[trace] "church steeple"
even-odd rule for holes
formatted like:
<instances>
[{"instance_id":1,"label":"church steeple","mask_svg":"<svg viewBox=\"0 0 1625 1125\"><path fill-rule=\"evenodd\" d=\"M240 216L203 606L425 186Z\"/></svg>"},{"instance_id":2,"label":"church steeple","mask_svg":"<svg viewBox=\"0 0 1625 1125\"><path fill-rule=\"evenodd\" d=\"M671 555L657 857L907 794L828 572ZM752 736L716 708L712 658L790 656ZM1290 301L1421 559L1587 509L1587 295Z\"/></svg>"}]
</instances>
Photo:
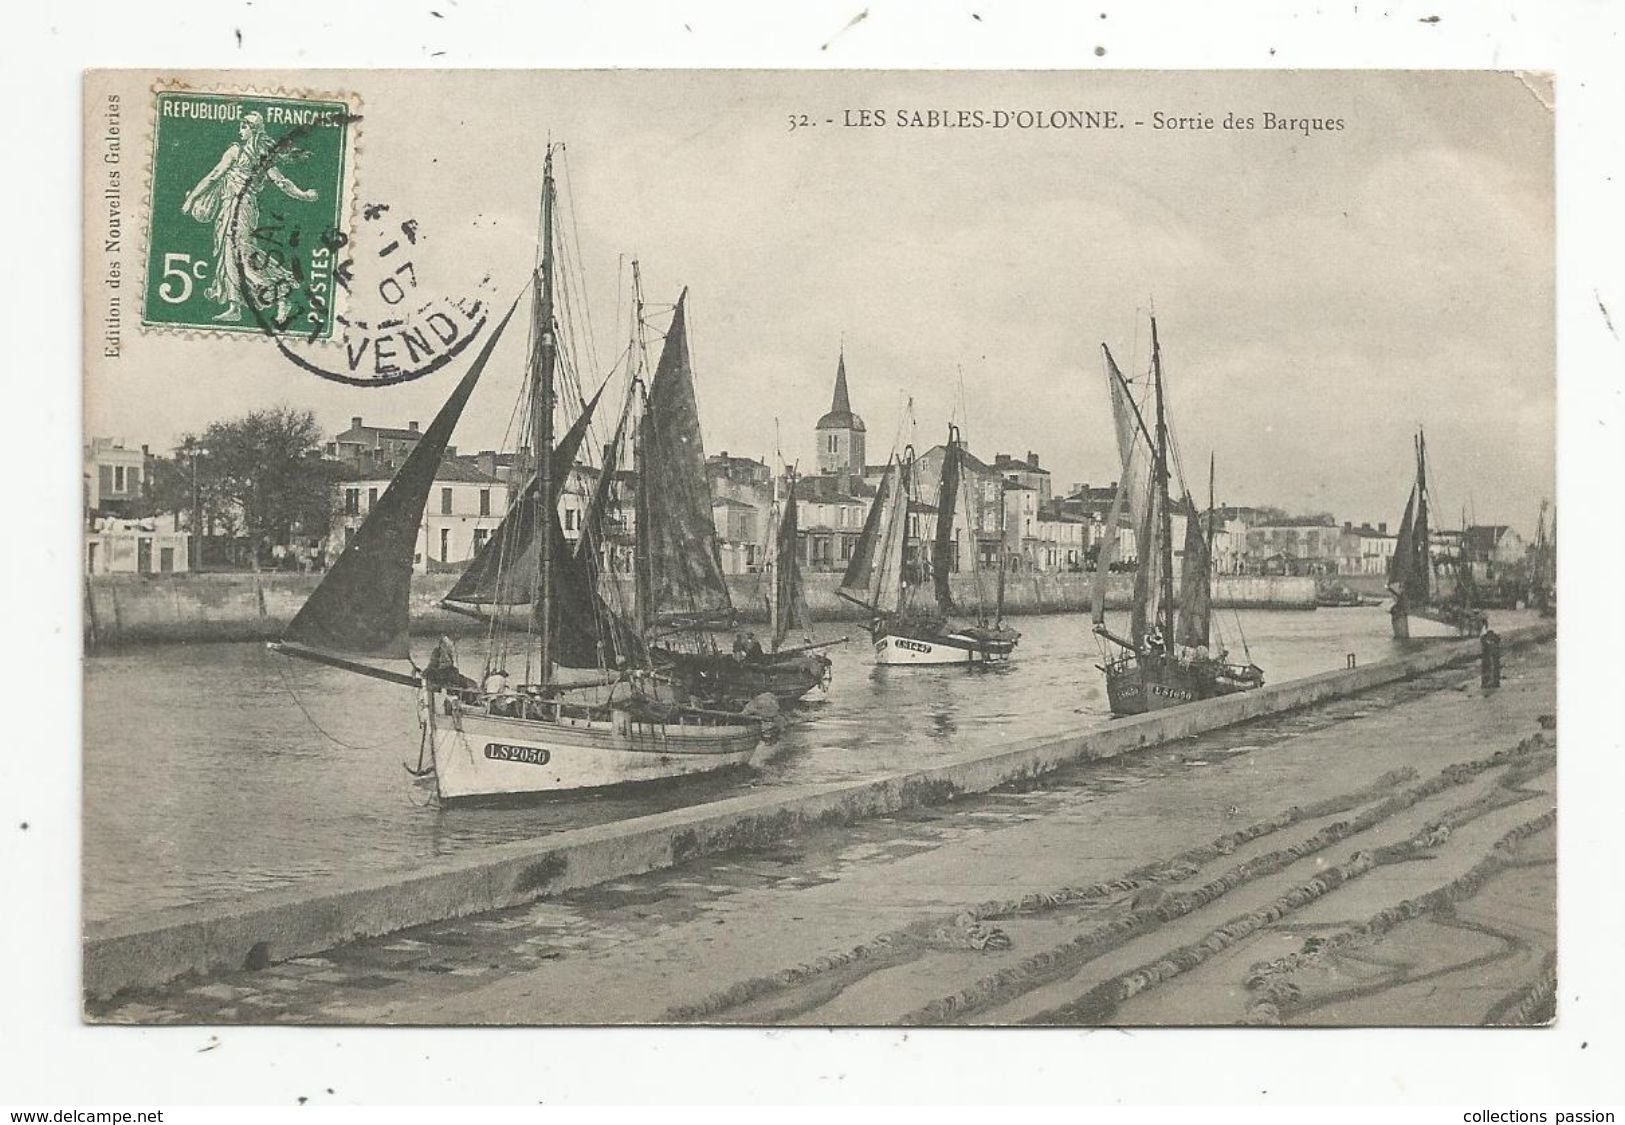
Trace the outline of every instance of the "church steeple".
<instances>
[{"instance_id":1,"label":"church steeple","mask_svg":"<svg viewBox=\"0 0 1625 1125\"><path fill-rule=\"evenodd\" d=\"M843 349L839 358L833 399L830 414L851 415L851 409Z\"/></svg>"},{"instance_id":2,"label":"church steeple","mask_svg":"<svg viewBox=\"0 0 1625 1125\"><path fill-rule=\"evenodd\" d=\"M844 343L839 356L831 409L817 423L815 434L817 444L817 463L820 473L861 479L864 473L866 432L863 420L852 411L844 355Z\"/></svg>"}]
</instances>

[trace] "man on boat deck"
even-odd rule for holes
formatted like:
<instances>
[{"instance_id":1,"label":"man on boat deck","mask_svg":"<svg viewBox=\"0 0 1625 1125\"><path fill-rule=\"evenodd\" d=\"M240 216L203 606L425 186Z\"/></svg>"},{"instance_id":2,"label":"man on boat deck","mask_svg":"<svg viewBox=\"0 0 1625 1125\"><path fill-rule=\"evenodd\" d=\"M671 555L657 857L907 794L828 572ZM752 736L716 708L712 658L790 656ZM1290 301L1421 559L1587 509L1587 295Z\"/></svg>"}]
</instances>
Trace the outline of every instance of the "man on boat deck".
<instances>
[{"instance_id":1,"label":"man on boat deck","mask_svg":"<svg viewBox=\"0 0 1625 1125\"><path fill-rule=\"evenodd\" d=\"M456 666L455 649L449 637L443 635L437 643L423 672L423 680L429 687L454 690L465 690L474 688L476 684L471 678L464 676Z\"/></svg>"},{"instance_id":2,"label":"man on boat deck","mask_svg":"<svg viewBox=\"0 0 1625 1125\"><path fill-rule=\"evenodd\" d=\"M498 668L488 673L482 685L482 690L488 700L487 705L493 714L511 716L520 716L522 707L522 698L512 689L506 669Z\"/></svg>"}]
</instances>

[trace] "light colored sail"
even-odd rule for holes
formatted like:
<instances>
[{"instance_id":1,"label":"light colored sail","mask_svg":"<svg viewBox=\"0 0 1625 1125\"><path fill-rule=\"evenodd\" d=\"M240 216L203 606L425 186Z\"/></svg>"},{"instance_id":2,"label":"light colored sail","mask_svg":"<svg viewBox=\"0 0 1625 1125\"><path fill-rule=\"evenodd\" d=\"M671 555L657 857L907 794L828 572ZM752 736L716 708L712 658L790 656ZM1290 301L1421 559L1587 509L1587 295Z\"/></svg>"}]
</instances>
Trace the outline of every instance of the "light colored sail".
<instances>
[{"instance_id":1,"label":"light colored sail","mask_svg":"<svg viewBox=\"0 0 1625 1125\"><path fill-rule=\"evenodd\" d=\"M884 613L897 612L903 605L903 570L906 548L911 466L899 463L882 518L881 531L874 564L874 591L872 603L877 611Z\"/></svg>"},{"instance_id":2,"label":"light colored sail","mask_svg":"<svg viewBox=\"0 0 1625 1125\"><path fill-rule=\"evenodd\" d=\"M1133 463L1135 446L1131 445L1123 467L1123 478L1119 481L1104 527L1103 538L1097 555L1092 596L1092 620L1097 626L1105 623L1105 599L1110 568L1118 559L1119 527L1129 496L1127 488L1129 473Z\"/></svg>"},{"instance_id":3,"label":"light colored sail","mask_svg":"<svg viewBox=\"0 0 1625 1125\"><path fill-rule=\"evenodd\" d=\"M1107 370L1107 378L1121 470L1119 483L1124 495L1130 526L1139 528L1144 516L1144 498L1138 482L1140 458L1135 452L1144 445L1135 408L1130 399L1126 382L1109 351L1103 349Z\"/></svg>"}]
</instances>

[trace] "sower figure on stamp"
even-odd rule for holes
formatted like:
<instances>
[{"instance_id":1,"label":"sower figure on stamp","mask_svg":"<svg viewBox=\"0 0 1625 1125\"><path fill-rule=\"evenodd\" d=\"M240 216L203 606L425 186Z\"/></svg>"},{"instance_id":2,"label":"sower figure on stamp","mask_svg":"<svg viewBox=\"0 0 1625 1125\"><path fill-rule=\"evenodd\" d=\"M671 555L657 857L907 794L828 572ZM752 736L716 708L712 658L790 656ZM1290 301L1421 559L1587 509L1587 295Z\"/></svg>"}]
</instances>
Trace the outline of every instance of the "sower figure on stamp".
<instances>
[{"instance_id":1,"label":"sower figure on stamp","mask_svg":"<svg viewBox=\"0 0 1625 1125\"><path fill-rule=\"evenodd\" d=\"M244 293L257 308L274 308L279 322L288 318L288 294L298 285L295 276L277 256L252 246L252 235L259 225L258 195L266 178L291 198L311 203L317 198L316 190L299 188L276 165L292 152L272 154L272 145L259 112L244 113L239 126L239 142L228 147L212 170L190 190L181 209L199 222L214 223L214 275L205 295L226 308L212 319L232 323L242 320Z\"/></svg>"}]
</instances>

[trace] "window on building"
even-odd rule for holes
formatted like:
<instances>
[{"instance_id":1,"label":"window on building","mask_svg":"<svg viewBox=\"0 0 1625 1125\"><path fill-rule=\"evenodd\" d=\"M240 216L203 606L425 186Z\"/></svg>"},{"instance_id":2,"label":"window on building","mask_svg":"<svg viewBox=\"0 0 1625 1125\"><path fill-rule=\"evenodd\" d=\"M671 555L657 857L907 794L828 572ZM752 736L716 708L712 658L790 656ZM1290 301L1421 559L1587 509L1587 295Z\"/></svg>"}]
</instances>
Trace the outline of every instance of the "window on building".
<instances>
[{"instance_id":1,"label":"window on building","mask_svg":"<svg viewBox=\"0 0 1625 1125\"><path fill-rule=\"evenodd\" d=\"M573 531L577 530L579 513L573 509L566 509L564 513L565 520L564 527L564 531Z\"/></svg>"},{"instance_id":2,"label":"window on building","mask_svg":"<svg viewBox=\"0 0 1625 1125\"><path fill-rule=\"evenodd\" d=\"M359 515L360 493L359 488L349 488L345 490L344 511L346 515Z\"/></svg>"},{"instance_id":3,"label":"window on building","mask_svg":"<svg viewBox=\"0 0 1625 1125\"><path fill-rule=\"evenodd\" d=\"M830 434L828 438L828 452L834 454L839 452L839 437L835 434Z\"/></svg>"},{"instance_id":4,"label":"window on building","mask_svg":"<svg viewBox=\"0 0 1625 1125\"><path fill-rule=\"evenodd\" d=\"M490 489L481 489L479 495L479 514L482 516L490 516L490 511L491 493Z\"/></svg>"},{"instance_id":5,"label":"window on building","mask_svg":"<svg viewBox=\"0 0 1625 1125\"><path fill-rule=\"evenodd\" d=\"M440 557L442 562L449 562L449 528L442 528L440 531Z\"/></svg>"},{"instance_id":6,"label":"window on building","mask_svg":"<svg viewBox=\"0 0 1625 1125\"><path fill-rule=\"evenodd\" d=\"M441 513L445 515L451 515L453 510L452 503L452 494L453 490L449 487L443 487L441 490Z\"/></svg>"},{"instance_id":7,"label":"window on building","mask_svg":"<svg viewBox=\"0 0 1625 1125\"><path fill-rule=\"evenodd\" d=\"M376 506L378 495L378 489L375 487L368 489L368 509L369 511Z\"/></svg>"},{"instance_id":8,"label":"window on building","mask_svg":"<svg viewBox=\"0 0 1625 1125\"><path fill-rule=\"evenodd\" d=\"M489 529L479 528L474 530L473 540L476 551L483 547L489 538L490 534Z\"/></svg>"},{"instance_id":9,"label":"window on building","mask_svg":"<svg viewBox=\"0 0 1625 1125\"><path fill-rule=\"evenodd\" d=\"M126 490L126 471L124 466L116 466L114 469L114 491L122 493Z\"/></svg>"}]
</instances>

